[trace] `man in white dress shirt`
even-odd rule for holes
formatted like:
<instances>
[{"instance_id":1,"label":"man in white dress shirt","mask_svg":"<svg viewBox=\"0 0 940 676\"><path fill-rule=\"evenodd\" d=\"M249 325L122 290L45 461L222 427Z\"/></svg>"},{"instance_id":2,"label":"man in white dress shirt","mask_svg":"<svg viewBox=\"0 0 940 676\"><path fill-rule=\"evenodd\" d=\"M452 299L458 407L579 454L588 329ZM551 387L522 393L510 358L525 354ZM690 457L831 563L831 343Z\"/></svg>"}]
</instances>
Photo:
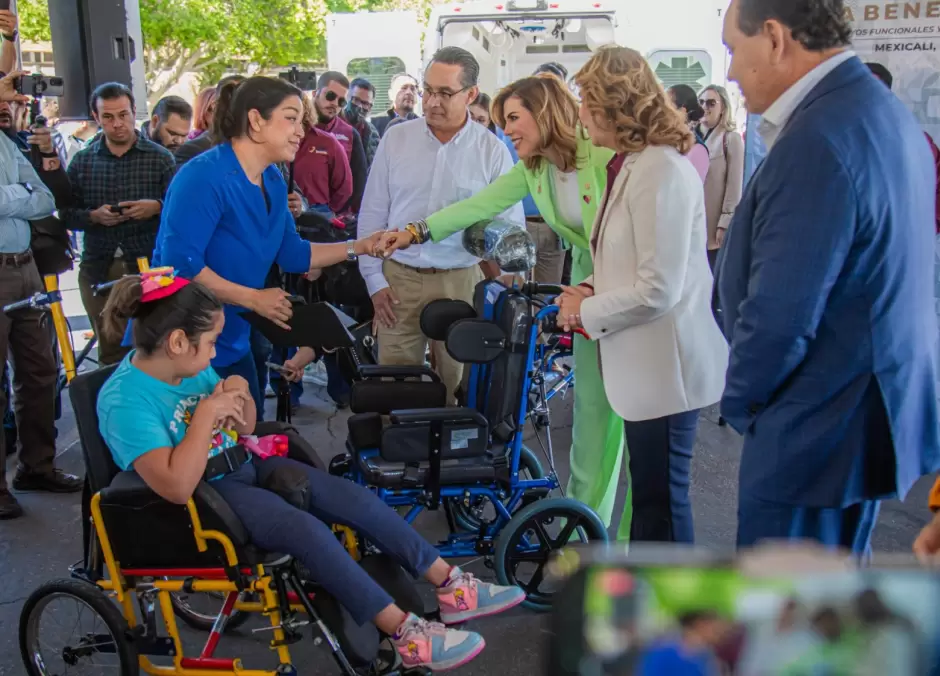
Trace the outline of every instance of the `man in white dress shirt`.
<instances>
[{"instance_id":1,"label":"man in white dress shirt","mask_svg":"<svg viewBox=\"0 0 940 676\"><path fill-rule=\"evenodd\" d=\"M512 168L511 155L498 137L470 119L467 108L478 94L479 65L468 51L450 46L437 52L426 71L422 95L425 117L398 124L386 132L375 157L365 192L357 227L361 238L383 229L403 227L469 197ZM461 232L440 242L395 252L389 260L360 259L360 268L374 304L381 365L424 365L427 342L419 326L420 313L429 302L441 298L461 299L471 303L475 285L482 279L478 259L463 248ZM442 345L432 344L435 365L451 397L462 379L462 367L447 354ZM524 213L520 202L505 214L506 219L524 227Z\"/></svg>"}]
</instances>

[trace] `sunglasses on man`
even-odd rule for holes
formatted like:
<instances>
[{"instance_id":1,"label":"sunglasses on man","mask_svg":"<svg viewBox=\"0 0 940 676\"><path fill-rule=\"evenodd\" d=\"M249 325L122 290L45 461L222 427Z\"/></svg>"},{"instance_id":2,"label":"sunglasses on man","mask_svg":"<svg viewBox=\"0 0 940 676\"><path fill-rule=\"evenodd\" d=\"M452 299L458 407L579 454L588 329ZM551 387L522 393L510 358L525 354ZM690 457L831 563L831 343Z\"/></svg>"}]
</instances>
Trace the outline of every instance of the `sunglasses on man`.
<instances>
[{"instance_id":1,"label":"sunglasses on man","mask_svg":"<svg viewBox=\"0 0 940 676\"><path fill-rule=\"evenodd\" d=\"M334 102L338 100L338 105L344 108L347 102L346 98L340 96L334 92L329 90L324 93L325 99L329 102Z\"/></svg>"}]
</instances>

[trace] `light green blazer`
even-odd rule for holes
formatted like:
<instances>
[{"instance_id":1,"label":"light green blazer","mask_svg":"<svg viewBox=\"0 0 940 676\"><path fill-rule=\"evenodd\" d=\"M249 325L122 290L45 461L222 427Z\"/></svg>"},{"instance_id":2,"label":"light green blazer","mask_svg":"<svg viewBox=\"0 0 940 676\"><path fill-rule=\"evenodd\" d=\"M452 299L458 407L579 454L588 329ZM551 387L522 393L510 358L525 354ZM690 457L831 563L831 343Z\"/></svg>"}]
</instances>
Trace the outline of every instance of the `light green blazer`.
<instances>
[{"instance_id":1,"label":"light green blazer","mask_svg":"<svg viewBox=\"0 0 940 676\"><path fill-rule=\"evenodd\" d=\"M566 243L587 251L590 247L590 231L594 223L597 210L605 197L607 177L607 165L613 156L612 150L594 146L584 132L578 129L577 172L582 201L581 208L584 230L574 230L559 221L553 200L554 189L548 161L543 160L537 170L531 172L521 160L511 170L471 197L441 210L426 219L432 241L440 241L481 221L491 219L521 201L530 193L543 219Z\"/></svg>"}]
</instances>

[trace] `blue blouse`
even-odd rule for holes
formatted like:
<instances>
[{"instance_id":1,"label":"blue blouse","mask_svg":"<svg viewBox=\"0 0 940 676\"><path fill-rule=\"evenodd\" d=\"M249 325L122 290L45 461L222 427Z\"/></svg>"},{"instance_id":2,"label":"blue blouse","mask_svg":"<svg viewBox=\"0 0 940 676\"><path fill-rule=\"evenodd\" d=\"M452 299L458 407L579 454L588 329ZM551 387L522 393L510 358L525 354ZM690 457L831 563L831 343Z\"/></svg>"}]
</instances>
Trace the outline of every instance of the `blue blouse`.
<instances>
[{"instance_id":1,"label":"blue blouse","mask_svg":"<svg viewBox=\"0 0 940 676\"><path fill-rule=\"evenodd\" d=\"M311 245L300 237L288 207L286 182L274 164L263 173L264 190L249 181L229 143L215 147L186 163L172 181L165 202L152 266L173 266L183 278L194 279L206 266L228 282L255 289L262 289L269 271L275 262L287 273L306 273L310 265ZM217 342L213 367L227 367L250 353L250 327L242 317L243 308L227 305L225 309L225 326Z\"/></svg>"}]
</instances>

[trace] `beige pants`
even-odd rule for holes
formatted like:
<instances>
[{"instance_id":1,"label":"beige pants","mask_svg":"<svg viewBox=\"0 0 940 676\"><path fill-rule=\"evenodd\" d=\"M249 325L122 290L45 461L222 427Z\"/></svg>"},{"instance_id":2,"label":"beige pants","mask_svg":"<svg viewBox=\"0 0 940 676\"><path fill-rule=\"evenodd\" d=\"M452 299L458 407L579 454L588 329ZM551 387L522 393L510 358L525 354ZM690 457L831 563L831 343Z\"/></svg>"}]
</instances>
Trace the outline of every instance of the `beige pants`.
<instances>
[{"instance_id":1,"label":"beige pants","mask_svg":"<svg viewBox=\"0 0 940 676\"><path fill-rule=\"evenodd\" d=\"M532 281L543 284L560 284L564 265L565 253L559 237L545 221L526 219L526 225L527 230L534 240L536 248L536 265L532 272Z\"/></svg>"},{"instance_id":2,"label":"beige pants","mask_svg":"<svg viewBox=\"0 0 940 676\"><path fill-rule=\"evenodd\" d=\"M450 270L418 270L388 259L383 266L384 274L399 303L394 309L397 321L391 329L379 325L378 331L379 363L383 365L424 365L428 341L420 329L420 315L425 306L433 300L442 299L463 300L472 304L475 285L484 278L479 266ZM431 341L431 352L436 371L441 377L450 396L449 403L453 404L455 400L453 395L462 380L463 366L452 359L446 351L442 343Z\"/></svg>"}]
</instances>

